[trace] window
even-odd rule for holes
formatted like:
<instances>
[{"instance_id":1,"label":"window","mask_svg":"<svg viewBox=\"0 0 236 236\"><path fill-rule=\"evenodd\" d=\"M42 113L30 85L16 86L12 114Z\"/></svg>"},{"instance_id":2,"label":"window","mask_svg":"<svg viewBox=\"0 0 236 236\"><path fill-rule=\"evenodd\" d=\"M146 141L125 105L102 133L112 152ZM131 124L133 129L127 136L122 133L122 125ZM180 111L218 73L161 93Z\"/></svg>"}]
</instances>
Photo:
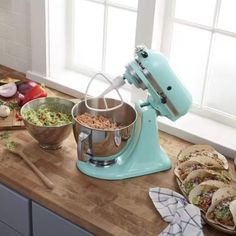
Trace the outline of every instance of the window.
<instances>
[{"instance_id":1,"label":"window","mask_svg":"<svg viewBox=\"0 0 236 236\"><path fill-rule=\"evenodd\" d=\"M73 0L71 6L71 15L70 13L72 27L71 34L71 59L70 64L71 68L86 72L89 74L96 71L102 71L107 74L118 75L123 72L127 63L132 59L135 46L135 40L136 24L138 0L131 0L127 1L121 0L116 0L110 1L106 0Z\"/></svg>"},{"instance_id":2,"label":"window","mask_svg":"<svg viewBox=\"0 0 236 236\"><path fill-rule=\"evenodd\" d=\"M152 0L146 2L142 0L67 0L67 16L69 28L66 40L67 42L67 69L73 70L89 77L91 77L98 72L103 72L111 78L121 75L125 72L125 67L134 57L134 53L135 45L144 44L150 47L151 46L155 5L156 1ZM146 97L146 92L140 91L131 94L132 86L124 86L126 93L121 95L134 102L137 98ZM95 81L93 87L100 87ZM53 9L55 9L55 3L53 3ZM95 95L92 91L90 95ZM96 94L99 93L96 89Z\"/></svg>"},{"instance_id":3,"label":"window","mask_svg":"<svg viewBox=\"0 0 236 236\"><path fill-rule=\"evenodd\" d=\"M236 18L234 11L236 4L235 0L210 0L206 1L202 0L177 0L175 1L170 1L165 13L165 29L163 34L162 51L168 56L172 66L188 88L193 96L194 106L192 110L200 114L230 125L236 127L236 95L235 91L236 81L236 31L235 22Z\"/></svg>"}]
</instances>

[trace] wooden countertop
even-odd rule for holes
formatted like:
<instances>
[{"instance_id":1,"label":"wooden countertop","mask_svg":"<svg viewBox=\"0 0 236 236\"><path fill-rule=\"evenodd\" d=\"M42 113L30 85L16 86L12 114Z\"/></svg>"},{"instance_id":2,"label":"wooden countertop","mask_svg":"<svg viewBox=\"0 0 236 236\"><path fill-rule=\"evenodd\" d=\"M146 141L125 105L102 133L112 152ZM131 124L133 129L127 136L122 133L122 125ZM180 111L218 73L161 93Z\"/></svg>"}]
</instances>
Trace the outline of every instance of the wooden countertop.
<instances>
[{"instance_id":1,"label":"wooden countertop","mask_svg":"<svg viewBox=\"0 0 236 236\"><path fill-rule=\"evenodd\" d=\"M136 235L156 235L162 231L167 225L161 218L148 195L148 191L150 187L166 187L179 192L173 173L173 168L168 171L153 174L119 181L109 181L96 179L85 175L77 170L76 165L77 156L76 151L76 144L72 135L65 141L61 149L54 151L44 151L38 146L37 142L33 140L26 130L9 131L12 140L20 140L24 144L27 155L41 171L49 177L55 184L55 188L52 190L47 189L38 178L20 158L4 150L2 140L0 146L0 182L14 189L29 198L69 220L76 224L97 235ZM174 165L176 157L180 150L191 144L160 131L161 144L172 159ZM204 231L205 235L222 235L222 233L216 231L209 226L204 226Z\"/></svg>"},{"instance_id":2,"label":"wooden countertop","mask_svg":"<svg viewBox=\"0 0 236 236\"><path fill-rule=\"evenodd\" d=\"M77 156L76 151L76 144L72 134L63 144L61 149L54 151L45 151L40 148L35 140L34 141L26 130L14 130L8 131L12 140L19 140L24 144L27 157L46 175L55 183L55 187L52 191L46 188L39 178L30 169L21 158L4 150L3 140L0 140L0 182L47 208L51 210L74 223L95 234L104 236L108 235L137 236L141 235L146 236L151 236L159 234L167 225L161 218L148 195L149 188L154 187L165 187L179 192L173 173L173 168L175 164L177 155L180 151L192 144L162 132L160 132L160 141L162 146L171 158L173 163L172 169L167 171L129 179L117 181L109 181L97 179L87 176L77 170L76 165ZM218 235L225 235L208 226L204 226L204 234L209 236ZM4 72L8 68L3 68L0 74ZM230 161L230 168L233 169L233 165Z\"/></svg>"}]
</instances>

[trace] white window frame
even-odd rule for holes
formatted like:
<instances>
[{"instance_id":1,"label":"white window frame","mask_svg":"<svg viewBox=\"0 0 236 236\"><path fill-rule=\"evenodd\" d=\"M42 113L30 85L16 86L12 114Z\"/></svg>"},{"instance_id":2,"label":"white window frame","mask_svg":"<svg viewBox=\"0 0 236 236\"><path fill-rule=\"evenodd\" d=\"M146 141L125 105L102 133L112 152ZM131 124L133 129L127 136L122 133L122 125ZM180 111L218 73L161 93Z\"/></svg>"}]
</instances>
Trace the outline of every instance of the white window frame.
<instances>
[{"instance_id":1,"label":"white window frame","mask_svg":"<svg viewBox=\"0 0 236 236\"><path fill-rule=\"evenodd\" d=\"M32 58L32 67L30 71L27 71L27 77L37 82L44 83L48 86L73 96L82 98L86 87L87 83L78 83L78 81L88 81L89 78L81 74L66 70L58 74L62 75L57 77L52 77L50 72L54 67L51 59L52 55L53 47L50 43L50 34L48 25L51 23L50 20L49 9L52 2L59 4L66 0L31 0L31 36ZM175 122L172 122L162 117L158 118L159 128L166 132L194 143L207 143L212 145L222 153L230 157L236 156L236 130L223 124L190 112ZM139 6L141 10L138 12L137 23L136 45L144 44L148 47L154 46L152 45L153 31L155 38L155 48L161 49L161 38L165 29L167 28L163 23L168 22L168 15L163 18L165 7L172 7L172 0L139 0ZM137 99L137 93L132 93L131 101ZM154 25L154 11L156 11L157 24ZM63 64L63 61L59 61L59 63ZM158 29L157 32L153 29Z\"/></svg>"}]
</instances>

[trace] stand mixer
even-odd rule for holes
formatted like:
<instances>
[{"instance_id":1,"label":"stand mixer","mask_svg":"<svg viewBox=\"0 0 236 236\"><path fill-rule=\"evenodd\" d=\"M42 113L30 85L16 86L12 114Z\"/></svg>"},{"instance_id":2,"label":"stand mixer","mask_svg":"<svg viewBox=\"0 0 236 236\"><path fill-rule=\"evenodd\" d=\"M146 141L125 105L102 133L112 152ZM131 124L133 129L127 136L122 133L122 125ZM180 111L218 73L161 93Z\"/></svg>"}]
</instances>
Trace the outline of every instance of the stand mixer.
<instances>
[{"instance_id":1,"label":"stand mixer","mask_svg":"<svg viewBox=\"0 0 236 236\"><path fill-rule=\"evenodd\" d=\"M159 140L157 121L157 116L164 116L173 121L186 114L190 107L192 101L191 96L174 73L163 55L155 51L148 49L143 46L136 47L135 59L127 65L124 75L116 78L111 82L111 86L102 93L99 98L86 100L74 106L72 110L72 115L74 119L73 127L73 131L77 146L78 157L77 166L80 171L90 176L102 179L114 180L127 178L149 174L170 169L171 165L170 159L160 145ZM116 110L112 108L107 112L102 97L113 89L117 89L123 85L126 80L137 87L148 91L148 96L146 101L138 101L135 105L135 109L126 103L119 107L119 101L111 99L105 99L109 106L118 107ZM124 123L125 127L112 131L95 129L84 126L79 123L76 118L78 113L89 112L93 115L102 114L113 119L118 122ZM100 108L94 111L90 110L90 106Z\"/></svg>"}]
</instances>

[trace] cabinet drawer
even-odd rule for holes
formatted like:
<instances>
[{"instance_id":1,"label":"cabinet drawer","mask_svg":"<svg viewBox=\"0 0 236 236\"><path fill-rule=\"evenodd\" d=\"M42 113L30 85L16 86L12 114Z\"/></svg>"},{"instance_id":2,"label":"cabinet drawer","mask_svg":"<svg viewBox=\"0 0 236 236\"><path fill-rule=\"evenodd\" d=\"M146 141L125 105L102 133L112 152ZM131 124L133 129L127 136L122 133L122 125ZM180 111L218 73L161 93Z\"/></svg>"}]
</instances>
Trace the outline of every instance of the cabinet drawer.
<instances>
[{"instance_id":1,"label":"cabinet drawer","mask_svg":"<svg viewBox=\"0 0 236 236\"><path fill-rule=\"evenodd\" d=\"M67 220L57 215L51 211L41 206L36 203L32 202L32 211L33 231L33 235L36 236L50 236L54 235L59 236L92 236L92 234L81 228L77 225L75 225Z\"/></svg>"},{"instance_id":2,"label":"cabinet drawer","mask_svg":"<svg viewBox=\"0 0 236 236\"><path fill-rule=\"evenodd\" d=\"M22 196L14 191L1 184L0 185L0 221L4 223L14 229L21 234L25 236L29 236L30 234L30 201L26 198Z\"/></svg>"},{"instance_id":3,"label":"cabinet drawer","mask_svg":"<svg viewBox=\"0 0 236 236\"><path fill-rule=\"evenodd\" d=\"M21 234L12 229L6 225L4 223L0 222L0 235L3 236L22 236Z\"/></svg>"}]
</instances>

